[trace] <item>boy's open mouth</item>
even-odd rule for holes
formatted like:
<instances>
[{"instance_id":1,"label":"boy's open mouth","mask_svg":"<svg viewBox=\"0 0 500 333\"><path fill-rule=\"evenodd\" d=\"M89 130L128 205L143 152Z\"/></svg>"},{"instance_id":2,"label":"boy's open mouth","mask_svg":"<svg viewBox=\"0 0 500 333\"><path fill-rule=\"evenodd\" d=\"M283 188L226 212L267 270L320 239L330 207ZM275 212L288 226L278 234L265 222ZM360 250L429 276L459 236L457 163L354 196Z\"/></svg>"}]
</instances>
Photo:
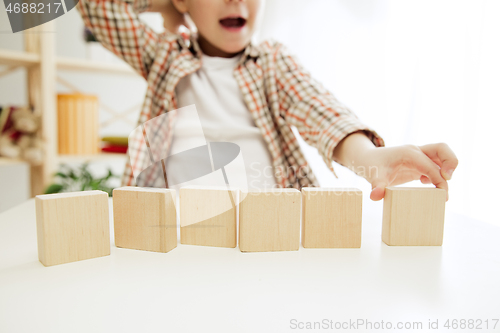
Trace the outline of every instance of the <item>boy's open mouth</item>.
<instances>
[{"instance_id":1,"label":"boy's open mouth","mask_svg":"<svg viewBox=\"0 0 500 333\"><path fill-rule=\"evenodd\" d=\"M245 19L241 17L229 17L219 20L220 23L224 28L232 30L235 29L239 29L243 27L246 23L246 19Z\"/></svg>"}]
</instances>

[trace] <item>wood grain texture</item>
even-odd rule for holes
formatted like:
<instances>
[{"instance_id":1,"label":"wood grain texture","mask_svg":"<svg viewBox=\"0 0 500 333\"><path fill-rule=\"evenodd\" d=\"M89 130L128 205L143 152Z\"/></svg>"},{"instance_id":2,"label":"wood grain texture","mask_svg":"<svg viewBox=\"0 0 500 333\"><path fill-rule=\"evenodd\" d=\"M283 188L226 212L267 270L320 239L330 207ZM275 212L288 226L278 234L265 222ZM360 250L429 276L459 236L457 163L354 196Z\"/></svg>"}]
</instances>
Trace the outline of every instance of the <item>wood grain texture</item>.
<instances>
[{"instance_id":1,"label":"wood grain texture","mask_svg":"<svg viewBox=\"0 0 500 333\"><path fill-rule=\"evenodd\" d=\"M237 198L238 192L236 189L199 187L189 186L180 189L180 204L181 244L197 245L232 248L236 247L237 235Z\"/></svg>"},{"instance_id":2,"label":"wood grain texture","mask_svg":"<svg viewBox=\"0 0 500 333\"><path fill-rule=\"evenodd\" d=\"M27 54L32 54L39 59L35 65L27 68L27 91L29 104L33 106L35 114L42 116L41 121L41 127L36 135L44 144L44 153L42 165L31 166L31 195L33 196L44 193L46 186L52 182L53 177L53 173L57 171L57 165L56 161L57 153L57 138L56 79L55 37L53 33L55 30L55 21L53 20L32 28L28 29L24 32L24 48Z\"/></svg>"},{"instance_id":3,"label":"wood grain texture","mask_svg":"<svg viewBox=\"0 0 500 333\"><path fill-rule=\"evenodd\" d=\"M145 188L129 186L118 188L113 190L113 206L114 224L115 244L117 247L166 253L177 246L177 227L175 203L176 194L175 190L170 189L150 188Z\"/></svg>"},{"instance_id":4,"label":"wood grain texture","mask_svg":"<svg viewBox=\"0 0 500 333\"><path fill-rule=\"evenodd\" d=\"M382 239L387 245L406 246L441 246L443 241L444 220L445 210L446 194L445 190L436 188L387 187L384 200Z\"/></svg>"},{"instance_id":5,"label":"wood grain texture","mask_svg":"<svg viewBox=\"0 0 500 333\"><path fill-rule=\"evenodd\" d=\"M58 123L58 138L59 154L95 154L99 152L99 136L98 132L99 126L99 108L97 96L76 93L72 94L57 94Z\"/></svg>"},{"instance_id":6,"label":"wood grain texture","mask_svg":"<svg viewBox=\"0 0 500 333\"><path fill-rule=\"evenodd\" d=\"M38 251L40 262L46 266L50 266L109 255L110 250L108 193L100 191L85 191L81 192L41 195L35 197Z\"/></svg>"},{"instance_id":7,"label":"wood grain texture","mask_svg":"<svg viewBox=\"0 0 500 333\"><path fill-rule=\"evenodd\" d=\"M241 202L239 208L239 247L242 252L288 251L298 250L300 242L300 215L301 195L299 191L295 189L269 189L260 191L252 191L244 193L245 197Z\"/></svg>"},{"instance_id":8,"label":"wood grain texture","mask_svg":"<svg viewBox=\"0 0 500 333\"><path fill-rule=\"evenodd\" d=\"M302 244L304 248L361 248L362 203L362 191L354 188L316 188L310 187L302 189Z\"/></svg>"}]
</instances>

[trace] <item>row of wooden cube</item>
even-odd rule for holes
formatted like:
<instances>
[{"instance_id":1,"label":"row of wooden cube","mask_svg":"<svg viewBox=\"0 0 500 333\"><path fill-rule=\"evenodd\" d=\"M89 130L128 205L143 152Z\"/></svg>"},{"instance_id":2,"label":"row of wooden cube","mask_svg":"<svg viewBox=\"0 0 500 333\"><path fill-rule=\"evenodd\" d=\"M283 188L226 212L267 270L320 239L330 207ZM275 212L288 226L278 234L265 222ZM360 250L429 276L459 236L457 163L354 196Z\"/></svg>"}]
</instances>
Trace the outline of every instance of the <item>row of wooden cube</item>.
<instances>
[{"instance_id":1,"label":"row of wooden cube","mask_svg":"<svg viewBox=\"0 0 500 333\"><path fill-rule=\"evenodd\" d=\"M310 188L302 188L302 193L294 189L277 189L245 193L239 205L239 249L244 252L275 251L298 250L300 241L300 211L302 205L302 247L307 248L357 248L361 247L362 215L362 193L359 189L347 188ZM384 207L382 239L387 245L414 246L441 246L443 241L444 214L446 193L442 189L424 188L387 187L384 202ZM236 247L237 206L232 202L239 202L238 193L222 189L203 189L192 187L180 189L180 208L181 244ZM206 212L218 212L206 216Z\"/></svg>"},{"instance_id":2,"label":"row of wooden cube","mask_svg":"<svg viewBox=\"0 0 500 333\"><path fill-rule=\"evenodd\" d=\"M239 250L246 252L298 250L300 239L300 212L302 203L302 245L306 248L357 248L361 247L362 192L356 189L303 188L301 193L294 189L279 189L244 193L234 189L189 187L180 189L180 213L181 243L207 246L236 247L237 235L237 221L239 215ZM36 200L39 259L46 266L106 255L110 254L107 193L99 191L71 193L37 196ZM115 246L119 247L160 252L167 252L177 246L177 228L174 190L151 188L124 187L113 190ZM382 240L389 245L442 245L443 231L445 192L441 189L388 187L384 203Z\"/></svg>"},{"instance_id":3,"label":"row of wooden cube","mask_svg":"<svg viewBox=\"0 0 500 333\"><path fill-rule=\"evenodd\" d=\"M295 189L273 189L256 192L241 192L235 189L187 187L180 189L180 222L181 244L235 248L237 244L237 221L239 215L239 249L244 252L283 251L298 250L300 241L300 217L301 201L303 201L303 216L302 243L304 247L324 248L361 247L361 216L362 192L355 189L341 189L333 190L313 188L304 188L301 193ZM176 245L175 191L163 189L148 189L132 187L126 187L113 190L115 243L117 247L163 252L167 252Z\"/></svg>"}]
</instances>

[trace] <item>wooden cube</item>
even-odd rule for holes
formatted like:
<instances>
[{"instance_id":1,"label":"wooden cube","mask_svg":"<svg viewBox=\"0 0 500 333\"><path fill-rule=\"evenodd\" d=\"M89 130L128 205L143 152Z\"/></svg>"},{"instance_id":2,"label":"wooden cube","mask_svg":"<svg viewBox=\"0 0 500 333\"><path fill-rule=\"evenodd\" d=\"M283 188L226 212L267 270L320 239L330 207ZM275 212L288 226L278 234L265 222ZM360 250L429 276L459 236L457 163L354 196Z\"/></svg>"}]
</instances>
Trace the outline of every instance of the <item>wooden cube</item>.
<instances>
[{"instance_id":1,"label":"wooden cube","mask_svg":"<svg viewBox=\"0 0 500 333\"><path fill-rule=\"evenodd\" d=\"M110 251L110 242L108 194L102 191L85 191L81 192L40 195L35 197L38 252L40 262L45 266L49 266L109 255Z\"/></svg>"},{"instance_id":2,"label":"wooden cube","mask_svg":"<svg viewBox=\"0 0 500 333\"><path fill-rule=\"evenodd\" d=\"M301 195L299 191L295 189L268 189L259 191L251 191L239 194L244 197L240 203L239 210L239 247L242 252L288 251L298 250L300 242L300 215Z\"/></svg>"},{"instance_id":3,"label":"wooden cube","mask_svg":"<svg viewBox=\"0 0 500 333\"><path fill-rule=\"evenodd\" d=\"M176 194L175 190L162 188L146 188L130 186L118 188L113 190L113 204L114 226L115 244L117 247L166 253L177 246L177 232L176 209L175 204L176 198Z\"/></svg>"},{"instance_id":4,"label":"wooden cube","mask_svg":"<svg viewBox=\"0 0 500 333\"><path fill-rule=\"evenodd\" d=\"M189 186L180 189L180 206L181 244L197 245L232 248L236 247L237 205L238 190L234 189L230 189L221 187L211 187Z\"/></svg>"},{"instance_id":5,"label":"wooden cube","mask_svg":"<svg viewBox=\"0 0 500 333\"><path fill-rule=\"evenodd\" d=\"M360 248L361 244L362 204L362 190L351 188L327 188L305 187L302 190L302 244L304 248Z\"/></svg>"},{"instance_id":6,"label":"wooden cube","mask_svg":"<svg viewBox=\"0 0 500 333\"><path fill-rule=\"evenodd\" d=\"M415 188L405 187L387 187L385 192L383 218L382 239L387 245L408 246L441 246L443 239L444 220L446 196L446 191L442 189L419 187Z\"/></svg>"}]
</instances>

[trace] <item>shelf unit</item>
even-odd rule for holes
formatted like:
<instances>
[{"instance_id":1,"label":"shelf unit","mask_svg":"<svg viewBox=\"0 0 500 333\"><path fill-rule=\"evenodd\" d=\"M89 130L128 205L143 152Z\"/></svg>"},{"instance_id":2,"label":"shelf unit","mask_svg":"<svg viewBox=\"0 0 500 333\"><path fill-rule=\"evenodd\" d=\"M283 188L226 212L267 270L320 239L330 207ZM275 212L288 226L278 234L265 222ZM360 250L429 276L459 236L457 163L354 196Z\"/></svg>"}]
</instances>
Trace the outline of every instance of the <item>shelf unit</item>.
<instances>
[{"instance_id":1,"label":"shelf unit","mask_svg":"<svg viewBox=\"0 0 500 333\"><path fill-rule=\"evenodd\" d=\"M43 193L44 189L51 181L52 176L60 163L82 162L87 161L124 158L123 154L104 153L83 156L73 155L59 155L57 143L57 97L56 84L58 71L80 71L88 73L105 73L123 75L137 75L128 64L107 63L63 57L56 57L55 52L55 22L51 21L42 25L26 30L24 34L24 40L25 52L0 49L0 65L7 65L6 69L0 72L1 76L21 68L26 68L27 72L28 103L34 107L34 112L41 115L42 122L40 131L36 134L41 137L44 143L44 162L39 166L31 166L31 196Z\"/></svg>"},{"instance_id":2,"label":"shelf unit","mask_svg":"<svg viewBox=\"0 0 500 333\"><path fill-rule=\"evenodd\" d=\"M124 64L106 63L102 63L94 61L75 59L64 57L57 57L56 64L57 70L76 71L97 72L102 73L104 72L112 74L137 75L130 66Z\"/></svg>"},{"instance_id":3,"label":"shelf unit","mask_svg":"<svg viewBox=\"0 0 500 333\"><path fill-rule=\"evenodd\" d=\"M103 152L98 154L92 155L58 155L58 163L82 163L87 161L91 161L95 162L115 160L119 161L124 159L124 154L118 153L109 153Z\"/></svg>"},{"instance_id":4,"label":"shelf unit","mask_svg":"<svg viewBox=\"0 0 500 333\"><path fill-rule=\"evenodd\" d=\"M23 66L28 67L32 66L39 65L40 61L40 56L37 54L16 51L4 50L0 50L0 64L4 65L15 66Z\"/></svg>"}]
</instances>

